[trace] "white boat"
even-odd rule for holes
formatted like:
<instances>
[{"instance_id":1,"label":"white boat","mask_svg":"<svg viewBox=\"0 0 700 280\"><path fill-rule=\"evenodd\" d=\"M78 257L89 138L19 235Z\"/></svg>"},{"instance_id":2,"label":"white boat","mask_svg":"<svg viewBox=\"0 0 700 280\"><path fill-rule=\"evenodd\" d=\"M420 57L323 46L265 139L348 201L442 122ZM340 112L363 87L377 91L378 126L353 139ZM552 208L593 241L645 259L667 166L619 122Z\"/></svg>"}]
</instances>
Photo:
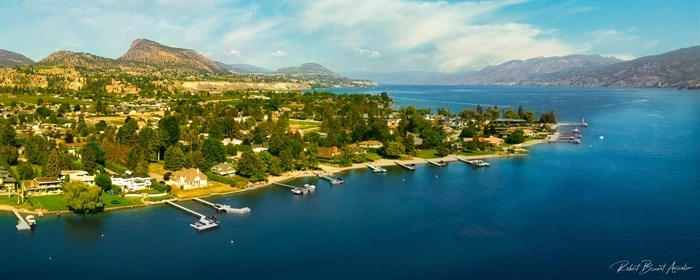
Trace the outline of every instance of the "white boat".
<instances>
[{"instance_id":1,"label":"white boat","mask_svg":"<svg viewBox=\"0 0 700 280\"><path fill-rule=\"evenodd\" d=\"M303 194L303 190L300 188L294 188L290 191L293 193L297 195L299 195Z\"/></svg>"},{"instance_id":2,"label":"white boat","mask_svg":"<svg viewBox=\"0 0 700 280\"><path fill-rule=\"evenodd\" d=\"M316 186L311 184L304 184L304 187L312 191L316 189Z\"/></svg>"},{"instance_id":3,"label":"white boat","mask_svg":"<svg viewBox=\"0 0 700 280\"><path fill-rule=\"evenodd\" d=\"M482 160L467 160L469 161L465 161L475 167L485 167L490 166L490 163L486 162Z\"/></svg>"},{"instance_id":4,"label":"white boat","mask_svg":"<svg viewBox=\"0 0 700 280\"><path fill-rule=\"evenodd\" d=\"M580 133L580 130L577 128L575 128L571 131L574 133Z\"/></svg>"},{"instance_id":5,"label":"white boat","mask_svg":"<svg viewBox=\"0 0 700 280\"><path fill-rule=\"evenodd\" d=\"M600 141L601 140L604 140L604 136L600 135L602 136L599 136Z\"/></svg>"}]
</instances>

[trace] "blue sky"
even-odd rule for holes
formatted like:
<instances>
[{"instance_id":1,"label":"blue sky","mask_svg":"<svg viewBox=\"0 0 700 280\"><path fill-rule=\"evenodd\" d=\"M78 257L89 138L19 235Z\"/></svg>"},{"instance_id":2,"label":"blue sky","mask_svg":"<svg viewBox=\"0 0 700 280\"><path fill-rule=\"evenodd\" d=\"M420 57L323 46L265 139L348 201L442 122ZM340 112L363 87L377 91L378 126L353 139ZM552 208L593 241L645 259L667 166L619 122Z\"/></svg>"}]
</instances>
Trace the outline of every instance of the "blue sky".
<instances>
[{"instance_id":1,"label":"blue sky","mask_svg":"<svg viewBox=\"0 0 700 280\"><path fill-rule=\"evenodd\" d=\"M178 1L172 0L150 1L104 1L0 0L0 48L18 52L38 61L53 52L63 50L86 52L115 59L125 53L133 39L146 38L171 46L194 49L211 58L226 63L247 63L271 69L315 61L337 72L356 71L390 72L409 70L452 72L475 70L514 59L573 54L598 54L628 59L661 53L700 44L700 0L573 1L332 1Z\"/></svg>"}]
</instances>

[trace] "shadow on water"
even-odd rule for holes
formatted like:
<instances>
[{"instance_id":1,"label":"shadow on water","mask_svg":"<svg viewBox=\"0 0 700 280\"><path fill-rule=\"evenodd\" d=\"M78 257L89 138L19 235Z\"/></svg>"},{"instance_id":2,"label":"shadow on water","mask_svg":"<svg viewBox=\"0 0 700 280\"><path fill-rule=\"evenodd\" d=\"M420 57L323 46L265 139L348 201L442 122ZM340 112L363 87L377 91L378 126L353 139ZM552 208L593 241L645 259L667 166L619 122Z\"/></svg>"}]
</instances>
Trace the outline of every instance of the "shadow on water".
<instances>
[{"instance_id":1,"label":"shadow on water","mask_svg":"<svg viewBox=\"0 0 700 280\"><path fill-rule=\"evenodd\" d=\"M68 214L60 216L63 220L67 238L70 242L83 243L87 241L98 241L103 231L104 214Z\"/></svg>"}]
</instances>

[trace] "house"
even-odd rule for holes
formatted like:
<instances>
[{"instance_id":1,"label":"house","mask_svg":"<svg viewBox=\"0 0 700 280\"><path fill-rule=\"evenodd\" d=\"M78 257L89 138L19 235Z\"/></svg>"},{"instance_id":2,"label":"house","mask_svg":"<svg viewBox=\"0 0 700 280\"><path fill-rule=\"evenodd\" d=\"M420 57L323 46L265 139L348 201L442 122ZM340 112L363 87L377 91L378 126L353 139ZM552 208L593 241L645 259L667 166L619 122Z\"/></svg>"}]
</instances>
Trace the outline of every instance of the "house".
<instances>
[{"instance_id":1,"label":"house","mask_svg":"<svg viewBox=\"0 0 700 280\"><path fill-rule=\"evenodd\" d=\"M347 146L346 151L351 155L357 155L366 154L367 152L367 150L365 148L361 147L357 144L351 144Z\"/></svg>"},{"instance_id":2,"label":"house","mask_svg":"<svg viewBox=\"0 0 700 280\"><path fill-rule=\"evenodd\" d=\"M329 160L333 159L342 154L342 151L341 151L335 146L331 147L322 147L318 148L318 151L316 157L323 159L327 159Z\"/></svg>"},{"instance_id":3,"label":"house","mask_svg":"<svg viewBox=\"0 0 700 280\"><path fill-rule=\"evenodd\" d=\"M117 186L121 187L124 191L133 191L150 188L151 186L151 178L148 176L136 175L130 172L131 171L127 171L121 175L115 175L111 176L111 181L113 186Z\"/></svg>"},{"instance_id":4,"label":"house","mask_svg":"<svg viewBox=\"0 0 700 280\"><path fill-rule=\"evenodd\" d=\"M0 192L6 192L11 193L16 191L17 190L18 184L17 180L8 173L3 166L0 166Z\"/></svg>"},{"instance_id":5,"label":"house","mask_svg":"<svg viewBox=\"0 0 700 280\"><path fill-rule=\"evenodd\" d=\"M228 162L224 162L213 166L211 169L212 173L213 173L224 176L231 176L235 175L236 170L234 168L232 164Z\"/></svg>"},{"instance_id":6,"label":"house","mask_svg":"<svg viewBox=\"0 0 700 280\"><path fill-rule=\"evenodd\" d=\"M375 140L366 140L368 141L363 141L358 143L358 146L364 148L381 148L383 145L383 143L379 141Z\"/></svg>"},{"instance_id":7,"label":"house","mask_svg":"<svg viewBox=\"0 0 700 280\"><path fill-rule=\"evenodd\" d=\"M28 195L40 195L57 194L62 192L61 183L60 179L55 177L46 177L42 178L36 178L32 180L28 180L22 181L22 188L26 193Z\"/></svg>"},{"instance_id":8,"label":"house","mask_svg":"<svg viewBox=\"0 0 700 280\"><path fill-rule=\"evenodd\" d=\"M180 187L185 190L206 186L208 183L208 177L198 169L189 168L187 169L182 169L174 173L170 177L170 182Z\"/></svg>"},{"instance_id":9,"label":"house","mask_svg":"<svg viewBox=\"0 0 700 280\"><path fill-rule=\"evenodd\" d=\"M62 182L79 181L80 181L86 184L90 185L94 183L95 176L93 175L89 175L88 171L80 170L61 170L59 178L60 178Z\"/></svg>"},{"instance_id":10,"label":"house","mask_svg":"<svg viewBox=\"0 0 700 280\"><path fill-rule=\"evenodd\" d=\"M489 138L485 138L481 137L477 140L480 142L486 142L492 146L496 146L500 145L504 143L504 140L500 138L491 136L487 137ZM465 141L471 141L474 139L472 138L465 138Z\"/></svg>"}]
</instances>

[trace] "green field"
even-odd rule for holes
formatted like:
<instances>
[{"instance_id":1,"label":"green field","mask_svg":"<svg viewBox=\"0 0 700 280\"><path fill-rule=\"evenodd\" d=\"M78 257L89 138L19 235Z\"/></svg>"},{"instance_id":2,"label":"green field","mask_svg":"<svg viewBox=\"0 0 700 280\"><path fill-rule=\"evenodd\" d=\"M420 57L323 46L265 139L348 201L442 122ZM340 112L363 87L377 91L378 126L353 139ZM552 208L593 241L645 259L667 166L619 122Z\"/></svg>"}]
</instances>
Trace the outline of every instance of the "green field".
<instances>
[{"instance_id":1,"label":"green field","mask_svg":"<svg viewBox=\"0 0 700 280\"><path fill-rule=\"evenodd\" d=\"M321 122L310 120L309 120L290 119L289 122L290 128L295 128L303 130L316 127L320 127L321 123Z\"/></svg>"}]
</instances>

